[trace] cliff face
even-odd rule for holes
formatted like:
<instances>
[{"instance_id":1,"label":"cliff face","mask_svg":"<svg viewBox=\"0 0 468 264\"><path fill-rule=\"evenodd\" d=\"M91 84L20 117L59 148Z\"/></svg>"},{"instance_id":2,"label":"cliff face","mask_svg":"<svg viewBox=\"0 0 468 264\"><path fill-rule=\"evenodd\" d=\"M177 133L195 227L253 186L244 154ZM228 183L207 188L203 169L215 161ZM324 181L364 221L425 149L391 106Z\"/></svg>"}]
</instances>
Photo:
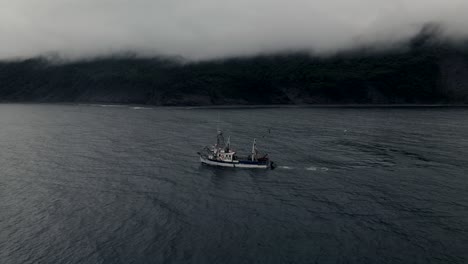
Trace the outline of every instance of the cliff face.
<instances>
[{"instance_id":1,"label":"cliff face","mask_svg":"<svg viewBox=\"0 0 468 264\"><path fill-rule=\"evenodd\" d=\"M465 57L461 56L456 56L452 55L442 58L440 61L440 84L441 92L446 96L449 101L453 102L464 103L468 103L468 61Z\"/></svg>"},{"instance_id":2,"label":"cliff face","mask_svg":"<svg viewBox=\"0 0 468 264\"><path fill-rule=\"evenodd\" d=\"M161 58L145 59L127 57L99 59L61 64L52 63L42 59L8 62L0 62L0 101L19 102L61 102L124 103L166 105L212 105L235 104L339 104L456 103L468 103L468 53L459 48L441 47L420 47L399 51L392 51L376 53L358 52L338 55L327 58L314 57L304 54L276 55L193 63L182 63Z\"/></svg>"}]
</instances>

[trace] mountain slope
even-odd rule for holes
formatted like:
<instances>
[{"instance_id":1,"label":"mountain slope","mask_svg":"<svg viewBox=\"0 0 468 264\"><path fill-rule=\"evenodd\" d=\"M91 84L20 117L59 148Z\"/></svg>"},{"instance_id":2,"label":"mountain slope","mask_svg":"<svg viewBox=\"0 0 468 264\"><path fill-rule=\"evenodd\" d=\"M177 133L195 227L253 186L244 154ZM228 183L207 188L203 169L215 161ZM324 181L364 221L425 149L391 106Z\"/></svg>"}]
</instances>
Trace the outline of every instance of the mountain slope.
<instances>
[{"instance_id":1,"label":"mountain slope","mask_svg":"<svg viewBox=\"0 0 468 264\"><path fill-rule=\"evenodd\" d=\"M371 52L363 50L344 53L329 57L316 57L305 54L283 54L190 63L163 58L112 57L64 63L56 63L40 58L18 61L8 61L0 62L0 100L12 102L94 102L166 105L212 105L235 104L357 104L468 103L468 52L463 48L446 45L437 45L415 44L409 48L390 51Z\"/></svg>"}]
</instances>

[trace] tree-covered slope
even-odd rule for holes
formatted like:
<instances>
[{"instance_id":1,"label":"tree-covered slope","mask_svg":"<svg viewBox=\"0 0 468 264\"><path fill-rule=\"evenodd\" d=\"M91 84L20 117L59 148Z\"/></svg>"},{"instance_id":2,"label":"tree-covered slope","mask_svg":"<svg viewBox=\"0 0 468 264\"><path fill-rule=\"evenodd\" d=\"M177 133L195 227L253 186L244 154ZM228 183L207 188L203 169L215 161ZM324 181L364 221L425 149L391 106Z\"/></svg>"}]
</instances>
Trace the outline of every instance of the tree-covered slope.
<instances>
[{"instance_id":1,"label":"tree-covered slope","mask_svg":"<svg viewBox=\"0 0 468 264\"><path fill-rule=\"evenodd\" d=\"M191 63L162 58L140 58L129 56L122 56L62 63L53 62L40 58L25 60L0 62L0 100L11 102L94 102L175 105L252 104L337 104L450 103L468 103L468 52L462 47L456 47L449 45L433 45L419 44L415 40L407 48L375 52L361 50L326 57L317 57L302 53L291 54L269 55Z\"/></svg>"}]
</instances>

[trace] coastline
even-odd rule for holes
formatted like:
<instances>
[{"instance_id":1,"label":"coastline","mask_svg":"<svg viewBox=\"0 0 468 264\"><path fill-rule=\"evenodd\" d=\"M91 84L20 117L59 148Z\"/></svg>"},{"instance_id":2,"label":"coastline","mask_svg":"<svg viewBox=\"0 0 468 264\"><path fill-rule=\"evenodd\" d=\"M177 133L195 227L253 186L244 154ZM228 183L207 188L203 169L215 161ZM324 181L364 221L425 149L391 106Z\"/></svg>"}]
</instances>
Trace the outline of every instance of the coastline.
<instances>
[{"instance_id":1,"label":"coastline","mask_svg":"<svg viewBox=\"0 0 468 264\"><path fill-rule=\"evenodd\" d=\"M226 105L165 105L124 103L93 102L13 102L1 101L0 105L64 105L87 106L112 107L130 107L153 108L165 108L196 109L204 110L202 109L266 109L270 108L274 109L281 108L289 109L298 108L348 108L352 109L359 108L468 108L468 104L271 104L249 105L240 104Z\"/></svg>"}]
</instances>

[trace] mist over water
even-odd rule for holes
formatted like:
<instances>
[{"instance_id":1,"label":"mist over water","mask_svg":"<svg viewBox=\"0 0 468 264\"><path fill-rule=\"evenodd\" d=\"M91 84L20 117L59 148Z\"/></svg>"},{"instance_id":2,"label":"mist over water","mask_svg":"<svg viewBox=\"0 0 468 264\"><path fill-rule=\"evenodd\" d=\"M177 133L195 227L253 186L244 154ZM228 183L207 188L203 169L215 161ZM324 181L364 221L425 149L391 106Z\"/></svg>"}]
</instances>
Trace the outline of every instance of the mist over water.
<instances>
[{"instance_id":1,"label":"mist over water","mask_svg":"<svg viewBox=\"0 0 468 264\"><path fill-rule=\"evenodd\" d=\"M0 235L0 259L5 263L239 263L247 262L266 263L466 263L468 238L467 158L468 152L466 109L421 108L417 109L236 109L142 108L130 106L110 107L87 105L5 105L0 105ZM217 113L222 117L219 126L231 137L232 146L240 152L247 152L254 137L258 139L258 147L267 152L278 165L278 169L265 171L222 169L200 166L196 153L202 147L215 142Z\"/></svg>"}]
</instances>

